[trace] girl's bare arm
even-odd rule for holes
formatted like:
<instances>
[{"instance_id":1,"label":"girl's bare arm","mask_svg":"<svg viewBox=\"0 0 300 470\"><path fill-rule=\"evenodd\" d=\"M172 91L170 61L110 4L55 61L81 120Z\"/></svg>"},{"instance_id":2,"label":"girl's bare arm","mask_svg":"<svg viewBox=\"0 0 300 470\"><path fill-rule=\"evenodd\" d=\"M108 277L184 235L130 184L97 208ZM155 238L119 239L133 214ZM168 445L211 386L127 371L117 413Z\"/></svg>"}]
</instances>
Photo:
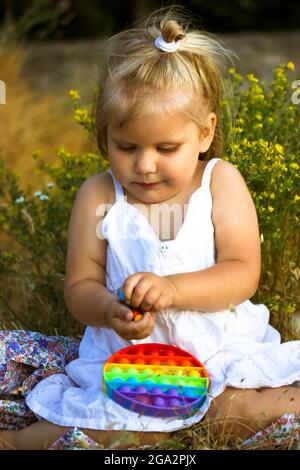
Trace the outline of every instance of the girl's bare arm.
<instances>
[{"instance_id":1,"label":"girl's bare arm","mask_svg":"<svg viewBox=\"0 0 300 470\"><path fill-rule=\"evenodd\" d=\"M246 184L239 171L231 164L225 161L218 161L213 169L211 181L211 191L213 200L212 219L215 231L216 265L197 272L178 274L167 276L174 282L178 293L174 307L185 309L194 309L206 312L211 312L223 310L239 304L253 296L258 286L260 275L260 240L257 216L254 204Z\"/></svg>"},{"instance_id":2,"label":"girl's bare arm","mask_svg":"<svg viewBox=\"0 0 300 470\"><path fill-rule=\"evenodd\" d=\"M107 204L106 174L102 173L93 176L83 183L76 196L71 215L68 232L68 244L66 264L66 272L64 284L64 295L66 304L73 316L85 325L104 327L108 325L106 313L108 305L114 298L105 286L105 270L107 241L100 236L99 225L104 215L104 210Z\"/></svg>"}]
</instances>

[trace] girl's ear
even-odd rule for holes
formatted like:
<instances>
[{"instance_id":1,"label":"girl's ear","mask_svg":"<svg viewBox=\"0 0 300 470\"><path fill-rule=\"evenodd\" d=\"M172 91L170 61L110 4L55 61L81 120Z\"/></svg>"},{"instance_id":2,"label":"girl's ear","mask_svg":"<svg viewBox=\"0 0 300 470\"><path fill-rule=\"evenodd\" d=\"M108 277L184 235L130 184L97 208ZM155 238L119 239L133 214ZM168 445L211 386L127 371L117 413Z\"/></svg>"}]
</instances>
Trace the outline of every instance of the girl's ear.
<instances>
[{"instance_id":1,"label":"girl's ear","mask_svg":"<svg viewBox=\"0 0 300 470\"><path fill-rule=\"evenodd\" d=\"M217 122L217 118L216 114L212 112L213 113L210 113L206 119L204 127L201 132L200 136L200 140L199 151L202 153L206 152L209 148L212 142L214 135L215 129Z\"/></svg>"}]
</instances>

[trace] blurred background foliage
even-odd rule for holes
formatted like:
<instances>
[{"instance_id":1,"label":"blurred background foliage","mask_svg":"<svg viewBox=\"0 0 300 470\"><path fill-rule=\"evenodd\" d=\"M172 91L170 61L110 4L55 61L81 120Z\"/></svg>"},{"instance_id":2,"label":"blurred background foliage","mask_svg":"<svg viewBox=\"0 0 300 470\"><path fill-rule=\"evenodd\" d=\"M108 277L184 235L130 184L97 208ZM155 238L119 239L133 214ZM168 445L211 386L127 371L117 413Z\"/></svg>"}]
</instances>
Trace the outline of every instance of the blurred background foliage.
<instances>
[{"instance_id":1,"label":"blurred background foliage","mask_svg":"<svg viewBox=\"0 0 300 470\"><path fill-rule=\"evenodd\" d=\"M56 39L91 38L114 33L125 27L146 15L154 9L180 2L151 0L113 0L107 1L89 0L3 0L0 3L0 29L6 33L2 37L33 41L37 40ZM280 0L185 0L183 5L200 18L203 28L215 32L234 32L246 30L262 30L267 31L296 29L300 27L300 4L298 0L291 0L287 3Z\"/></svg>"}]
</instances>

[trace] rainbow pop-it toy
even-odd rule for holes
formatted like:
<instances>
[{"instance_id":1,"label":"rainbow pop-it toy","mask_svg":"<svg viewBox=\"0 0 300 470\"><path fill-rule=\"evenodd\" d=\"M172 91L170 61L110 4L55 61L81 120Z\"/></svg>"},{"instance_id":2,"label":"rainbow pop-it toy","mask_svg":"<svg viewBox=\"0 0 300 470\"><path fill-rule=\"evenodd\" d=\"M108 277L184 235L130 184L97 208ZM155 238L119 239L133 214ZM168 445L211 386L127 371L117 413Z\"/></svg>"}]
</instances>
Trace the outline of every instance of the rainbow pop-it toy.
<instances>
[{"instance_id":1,"label":"rainbow pop-it toy","mask_svg":"<svg viewBox=\"0 0 300 470\"><path fill-rule=\"evenodd\" d=\"M109 397L122 406L138 413L157 417L178 416L184 417L189 416L202 406L206 398L209 385L209 376L202 363L189 353L177 347L171 345L152 343L146 343L126 347L113 354L104 365L103 372L104 388Z\"/></svg>"}]
</instances>

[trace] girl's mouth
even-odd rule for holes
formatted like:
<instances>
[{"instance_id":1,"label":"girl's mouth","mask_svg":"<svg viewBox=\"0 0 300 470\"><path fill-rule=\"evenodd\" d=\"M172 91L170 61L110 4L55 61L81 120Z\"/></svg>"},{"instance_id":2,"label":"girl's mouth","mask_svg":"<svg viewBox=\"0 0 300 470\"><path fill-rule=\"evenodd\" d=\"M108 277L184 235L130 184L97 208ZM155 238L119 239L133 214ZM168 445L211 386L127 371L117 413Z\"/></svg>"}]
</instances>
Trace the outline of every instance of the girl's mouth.
<instances>
[{"instance_id":1,"label":"girl's mouth","mask_svg":"<svg viewBox=\"0 0 300 470\"><path fill-rule=\"evenodd\" d=\"M142 183L137 183L139 186L145 189L153 189L160 183L152 183L148 184Z\"/></svg>"}]
</instances>

